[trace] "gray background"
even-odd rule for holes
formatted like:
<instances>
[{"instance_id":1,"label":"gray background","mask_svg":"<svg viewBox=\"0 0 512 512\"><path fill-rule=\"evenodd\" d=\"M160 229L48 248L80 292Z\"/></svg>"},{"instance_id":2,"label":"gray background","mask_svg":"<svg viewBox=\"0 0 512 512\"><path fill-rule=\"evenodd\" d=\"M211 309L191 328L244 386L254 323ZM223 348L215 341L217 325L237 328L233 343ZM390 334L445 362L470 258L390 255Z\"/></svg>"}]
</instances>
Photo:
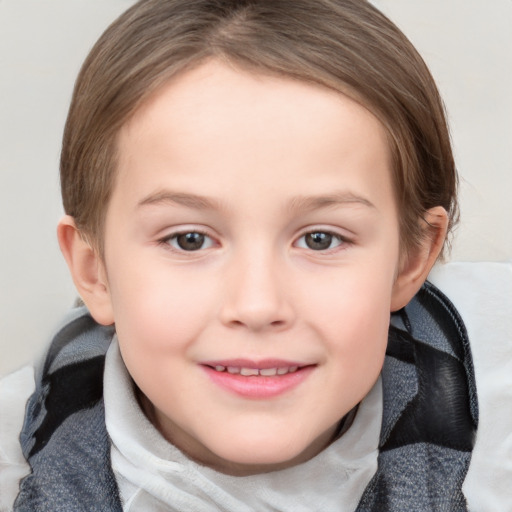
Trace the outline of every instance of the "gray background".
<instances>
[{"instance_id":1,"label":"gray background","mask_svg":"<svg viewBox=\"0 0 512 512\"><path fill-rule=\"evenodd\" d=\"M55 225L62 214L58 185L58 163L61 134L75 76L90 47L108 24L133 2L129 0L0 0L0 342L0 376L33 359L44 347L52 330L73 301L75 293L56 242ZM429 65L445 100L450 120L456 157L461 176L462 223L457 233L451 259L459 261L503 261L512 259L512 157L512 0L374 0L375 4L397 23L417 47Z\"/></svg>"}]
</instances>

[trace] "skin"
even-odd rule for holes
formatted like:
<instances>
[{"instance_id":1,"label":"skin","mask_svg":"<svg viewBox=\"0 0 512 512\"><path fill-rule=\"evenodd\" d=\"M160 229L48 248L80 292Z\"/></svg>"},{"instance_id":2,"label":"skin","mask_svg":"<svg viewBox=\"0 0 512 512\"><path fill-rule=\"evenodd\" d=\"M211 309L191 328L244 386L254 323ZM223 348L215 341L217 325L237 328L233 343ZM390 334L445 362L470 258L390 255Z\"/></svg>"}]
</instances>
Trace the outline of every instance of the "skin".
<instances>
[{"instance_id":1,"label":"skin","mask_svg":"<svg viewBox=\"0 0 512 512\"><path fill-rule=\"evenodd\" d=\"M446 214L441 207L427 212L432 234L406 258L400 258L398 215L391 178L390 156L384 127L365 108L339 93L288 79L254 74L212 60L172 80L135 114L119 135L119 170L106 217L104 260L81 236L68 216L59 225L59 240L79 291L98 323L115 323L123 359L140 392L144 412L163 435L192 458L222 472L242 475L279 469L308 460L330 443L340 419L362 400L376 382L384 360L390 312L406 304L422 284L441 247L446 227ZM241 358L257 362L271 358L308 365L307 375L287 391L268 398L243 397L213 382L204 363ZM200 233L198 246L184 246L186 233Z\"/></svg>"}]
</instances>

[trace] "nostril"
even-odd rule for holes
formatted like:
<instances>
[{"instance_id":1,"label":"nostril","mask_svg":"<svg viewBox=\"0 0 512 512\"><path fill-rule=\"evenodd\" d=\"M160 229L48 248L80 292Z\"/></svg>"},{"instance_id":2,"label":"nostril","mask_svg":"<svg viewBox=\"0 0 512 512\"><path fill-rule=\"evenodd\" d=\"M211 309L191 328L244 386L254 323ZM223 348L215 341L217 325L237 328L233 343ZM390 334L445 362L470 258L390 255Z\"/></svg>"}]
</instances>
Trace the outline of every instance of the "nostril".
<instances>
[{"instance_id":1,"label":"nostril","mask_svg":"<svg viewBox=\"0 0 512 512\"><path fill-rule=\"evenodd\" d=\"M246 321L236 319L232 319L229 323L230 326L234 328L248 328L255 331L271 329L272 330L276 329L277 330L285 328L287 324L287 320L281 320L281 319L268 322L262 321L257 321L253 319L249 319Z\"/></svg>"}]
</instances>

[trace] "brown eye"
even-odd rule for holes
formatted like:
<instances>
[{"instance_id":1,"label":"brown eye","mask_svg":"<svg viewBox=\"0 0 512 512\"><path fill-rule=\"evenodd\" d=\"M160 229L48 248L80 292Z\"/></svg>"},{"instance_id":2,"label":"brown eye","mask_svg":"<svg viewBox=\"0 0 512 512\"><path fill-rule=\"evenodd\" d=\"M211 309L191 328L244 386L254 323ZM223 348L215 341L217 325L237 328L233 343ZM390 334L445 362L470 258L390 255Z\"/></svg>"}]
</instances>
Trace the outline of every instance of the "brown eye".
<instances>
[{"instance_id":1,"label":"brown eye","mask_svg":"<svg viewBox=\"0 0 512 512\"><path fill-rule=\"evenodd\" d=\"M210 239L203 234L196 232L189 232L187 233L179 234L171 238L170 243L175 247L185 251L196 251L204 248L206 239Z\"/></svg>"},{"instance_id":2,"label":"brown eye","mask_svg":"<svg viewBox=\"0 0 512 512\"><path fill-rule=\"evenodd\" d=\"M312 231L304 234L295 242L295 246L303 249L307 249L315 251L324 251L334 249L340 246L350 244L350 242L340 235L326 231Z\"/></svg>"},{"instance_id":3,"label":"brown eye","mask_svg":"<svg viewBox=\"0 0 512 512\"><path fill-rule=\"evenodd\" d=\"M313 232L305 235L305 243L308 248L314 250L326 250L330 248L334 238L332 234L324 232Z\"/></svg>"}]
</instances>

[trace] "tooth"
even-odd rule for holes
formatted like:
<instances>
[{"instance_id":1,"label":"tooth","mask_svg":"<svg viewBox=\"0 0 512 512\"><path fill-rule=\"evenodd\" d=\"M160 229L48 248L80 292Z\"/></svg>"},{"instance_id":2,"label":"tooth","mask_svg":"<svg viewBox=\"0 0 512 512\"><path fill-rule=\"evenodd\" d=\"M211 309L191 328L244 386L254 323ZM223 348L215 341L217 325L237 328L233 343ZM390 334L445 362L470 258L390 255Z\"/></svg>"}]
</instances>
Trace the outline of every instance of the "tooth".
<instances>
[{"instance_id":1,"label":"tooth","mask_svg":"<svg viewBox=\"0 0 512 512\"><path fill-rule=\"evenodd\" d=\"M219 372L221 372L225 371L226 367L220 365L216 365L218 366L215 366L215 370Z\"/></svg>"},{"instance_id":2,"label":"tooth","mask_svg":"<svg viewBox=\"0 0 512 512\"><path fill-rule=\"evenodd\" d=\"M228 366L227 369L228 373L233 374L239 374L240 372L240 368L236 367L232 367Z\"/></svg>"},{"instance_id":3,"label":"tooth","mask_svg":"<svg viewBox=\"0 0 512 512\"><path fill-rule=\"evenodd\" d=\"M296 366L292 366L294 367L290 367L288 370L289 373L292 373L297 371L298 369L298 367Z\"/></svg>"},{"instance_id":4,"label":"tooth","mask_svg":"<svg viewBox=\"0 0 512 512\"><path fill-rule=\"evenodd\" d=\"M245 368L241 368L240 370L240 374L244 376L251 376L258 375L259 373L258 369Z\"/></svg>"},{"instance_id":5,"label":"tooth","mask_svg":"<svg viewBox=\"0 0 512 512\"><path fill-rule=\"evenodd\" d=\"M282 375L287 374L289 370L288 369L287 367L282 367L277 369L277 373L278 375Z\"/></svg>"},{"instance_id":6,"label":"tooth","mask_svg":"<svg viewBox=\"0 0 512 512\"><path fill-rule=\"evenodd\" d=\"M277 373L277 368L271 368L267 369L262 369L259 371L260 375L265 376L275 376Z\"/></svg>"}]
</instances>

